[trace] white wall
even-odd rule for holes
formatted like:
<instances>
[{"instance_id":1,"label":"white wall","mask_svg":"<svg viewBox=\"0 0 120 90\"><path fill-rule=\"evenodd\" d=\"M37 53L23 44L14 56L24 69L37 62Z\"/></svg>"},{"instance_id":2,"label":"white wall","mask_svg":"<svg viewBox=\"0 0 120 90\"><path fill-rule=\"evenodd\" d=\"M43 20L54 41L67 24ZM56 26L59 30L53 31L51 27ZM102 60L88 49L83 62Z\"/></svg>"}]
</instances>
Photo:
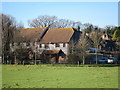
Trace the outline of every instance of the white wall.
<instances>
[{"instance_id":1,"label":"white wall","mask_svg":"<svg viewBox=\"0 0 120 90\"><path fill-rule=\"evenodd\" d=\"M35 49L35 45L36 45L37 49L36 51L41 53L39 54L41 54L43 50L60 50L60 49L67 55L68 55L68 51L69 47L68 49L69 45L68 43L65 43L65 47L63 47L63 43L59 43L59 47L56 47L55 44L48 44L48 48L45 48L45 44L41 44L42 48L41 49L39 44L38 44L33 45L33 43L30 43L30 46L26 46L26 43L21 43L22 45L22 47L27 48L31 47L34 51ZM10 45L12 52L13 50L12 49L14 48L12 47L14 46ZM15 46L16 46L16 45L15 44Z\"/></svg>"},{"instance_id":2,"label":"white wall","mask_svg":"<svg viewBox=\"0 0 120 90\"><path fill-rule=\"evenodd\" d=\"M65 47L63 47L63 43L59 43L59 47L56 47L55 44L48 44L48 48L43 47L45 46L45 44L41 44L42 48L39 47L38 49L41 50L60 50L60 49L66 54L68 54L68 43L65 43Z\"/></svg>"}]
</instances>

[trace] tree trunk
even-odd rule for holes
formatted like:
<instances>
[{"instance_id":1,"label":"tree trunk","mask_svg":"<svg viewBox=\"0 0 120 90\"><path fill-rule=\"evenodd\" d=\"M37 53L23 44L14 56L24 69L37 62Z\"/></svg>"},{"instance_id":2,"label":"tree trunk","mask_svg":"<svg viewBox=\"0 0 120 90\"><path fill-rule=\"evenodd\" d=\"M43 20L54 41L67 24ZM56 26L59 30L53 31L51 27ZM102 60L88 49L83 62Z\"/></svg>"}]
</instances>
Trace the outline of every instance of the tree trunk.
<instances>
[{"instance_id":1,"label":"tree trunk","mask_svg":"<svg viewBox=\"0 0 120 90\"><path fill-rule=\"evenodd\" d=\"M85 57L83 55L83 66L85 63Z\"/></svg>"},{"instance_id":2,"label":"tree trunk","mask_svg":"<svg viewBox=\"0 0 120 90\"><path fill-rule=\"evenodd\" d=\"M98 64L97 57L98 59L98 53L97 55L98 47L97 45L96 52L96 64Z\"/></svg>"},{"instance_id":3,"label":"tree trunk","mask_svg":"<svg viewBox=\"0 0 120 90\"><path fill-rule=\"evenodd\" d=\"M4 57L4 52L2 58L3 64L5 64Z\"/></svg>"},{"instance_id":4,"label":"tree trunk","mask_svg":"<svg viewBox=\"0 0 120 90\"><path fill-rule=\"evenodd\" d=\"M14 58L15 64L18 63L16 62L17 60L16 59L16 54Z\"/></svg>"},{"instance_id":5,"label":"tree trunk","mask_svg":"<svg viewBox=\"0 0 120 90\"><path fill-rule=\"evenodd\" d=\"M10 66L11 64L11 59L10 61Z\"/></svg>"},{"instance_id":6,"label":"tree trunk","mask_svg":"<svg viewBox=\"0 0 120 90\"><path fill-rule=\"evenodd\" d=\"M36 55L37 49L36 51L37 47L36 48L37 45L35 41L35 66L36 64Z\"/></svg>"},{"instance_id":7,"label":"tree trunk","mask_svg":"<svg viewBox=\"0 0 120 90\"><path fill-rule=\"evenodd\" d=\"M25 61L23 61L23 65L25 65Z\"/></svg>"},{"instance_id":8,"label":"tree trunk","mask_svg":"<svg viewBox=\"0 0 120 90\"><path fill-rule=\"evenodd\" d=\"M98 56L96 52L96 64L98 64L97 60Z\"/></svg>"},{"instance_id":9,"label":"tree trunk","mask_svg":"<svg viewBox=\"0 0 120 90\"><path fill-rule=\"evenodd\" d=\"M36 50L35 52L35 66L36 64Z\"/></svg>"},{"instance_id":10,"label":"tree trunk","mask_svg":"<svg viewBox=\"0 0 120 90\"><path fill-rule=\"evenodd\" d=\"M78 62L78 68L79 66L79 60Z\"/></svg>"}]
</instances>

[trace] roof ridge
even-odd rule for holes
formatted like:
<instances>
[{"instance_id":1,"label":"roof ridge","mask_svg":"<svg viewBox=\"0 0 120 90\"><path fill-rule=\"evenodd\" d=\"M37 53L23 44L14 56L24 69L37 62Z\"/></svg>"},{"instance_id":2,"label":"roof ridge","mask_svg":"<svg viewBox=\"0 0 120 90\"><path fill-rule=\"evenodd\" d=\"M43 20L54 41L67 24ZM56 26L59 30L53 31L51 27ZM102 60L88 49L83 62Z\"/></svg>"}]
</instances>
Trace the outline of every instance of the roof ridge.
<instances>
[{"instance_id":1,"label":"roof ridge","mask_svg":"<svg viewBox=\"0 0 120 90\"><path fill-rule=\"evenodd\" d=\"M74 31L75 30L71 27L68 27L64 28L51 28L50 30L55 29L59 30L62 29L65 30L63 29L68 29L72 30L73 33Z\"/></svg>"},{"instance_id":2,"label":"roof ridge","mask_svg":"<svg viewBox=\"0 0 120 90\"><path fill-rule=\"evenodd\" d=\"M27 29L36 29L47 28L45 27L37 27L33 28L22 28L26 30ZM67 27L65 28L49 28L52 29L72 29L73 31L73 28L71 27Z\"/></svg>"},{"instance_id":3,"label":"roof ridge","mask_svg":"<svg viewBox=\"0 0 120 90\"><path fill-rule=\"evenodd\" d=\"M49 28L52 29L74 29L71 27L67 27L65 28Z\"/></svg>"},{"instance_id":4,"label":"roof ridge","mask_svg":"<svg viewBox=\"0 0 120 90\"><path fill-rule=\"evenodd\" d=\"M47 28L45 27L38 27L34 28L22 28L26 30L27 29L36 29Z\"/></svg>"}]
</instances>

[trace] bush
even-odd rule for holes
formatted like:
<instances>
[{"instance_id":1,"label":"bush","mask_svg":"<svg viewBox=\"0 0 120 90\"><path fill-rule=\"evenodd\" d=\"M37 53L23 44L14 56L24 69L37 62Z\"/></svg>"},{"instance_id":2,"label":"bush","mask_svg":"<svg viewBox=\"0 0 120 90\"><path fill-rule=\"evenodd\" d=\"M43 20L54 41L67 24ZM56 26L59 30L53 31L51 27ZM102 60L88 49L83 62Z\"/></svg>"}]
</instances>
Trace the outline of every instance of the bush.
<instances>
[{"instance_id":1,"label":"bush","mask_svg":"<svg viewBox=\"0 0 120 90\"><path fill-rule=\"evenodd\" d=\"M72 64L77 64L79 60L80 64L81 62L80 57L76 54L69 54L68 58L67 63Z\"/></svg>"},{"instance_id":2,"label":"bush","mask_svg":"<svg viewBox=\"0 0 120 90\"><path fill-rule=\"evenodd\" d=\"M29 55L30 57L30 52L33 53L31 49L28 49L22 48L20 49L16 49L15 51L16 59L23 62L24 61L27 63L29 63L30 58Z\"/></svg>"},{"instance_id":3,"label":"bush","mask_svg":"<svg viewBox=\"0 0 120 90\"><path fill-rule=\"evenodd\" d=\"M49 63L54 64L56 63L56 59L57 58L53 57L51 58L51 62Z\"/></svg>"}]
</instances>

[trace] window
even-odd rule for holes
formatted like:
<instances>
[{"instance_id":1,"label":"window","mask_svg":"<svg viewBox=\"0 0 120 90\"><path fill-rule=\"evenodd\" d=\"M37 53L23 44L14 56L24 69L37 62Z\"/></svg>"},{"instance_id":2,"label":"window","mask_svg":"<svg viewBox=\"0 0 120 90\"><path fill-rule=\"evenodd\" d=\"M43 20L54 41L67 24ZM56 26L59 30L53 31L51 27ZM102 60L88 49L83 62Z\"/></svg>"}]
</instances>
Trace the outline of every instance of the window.
<instances>
[{"instance_id":1,"label":"window","mask_svg":"<svg viewBox=\"0 0 120 90\"><path fill-rule=\"evenodd\" d=\"M67 46L65 45L67 44L63 43L63 47Z\"/></svg>"},{"instance_id":2,"label":"window","mask_svg":"<svg viewBox=\"0 0 120 90\"><path fill-rule=\"evenodd\" d=\"M57 43L56 42L55 47L59 47L59 43Z\"/></svg>"},{"instance_id":3,"label":"window","mask_svg":"<svg viewBox=\"0 0 120 90\"><path fill-rule=\"evenodd\" d=\"M47 44L45 44L45 48L48 48L50 46Z\"/></svg>"},{"instance_id":4,"label":"window","mask_svg":"<svg viewBox=\"0 0 120 90\"><path fill-rule=\"evenodd\" d=\"M39 47L42 48L42 45L40 43Z\"/></svg>"},{"instance_id":5,"label":"window","mask_svg":"<svg viewBox=\"0 0 120 90\"><path fill-rule=\"evenodd\" d=\"M23 43L23 46L26 47L26 43Z\"/></svg>"},{"instance_id":6,"label":"window","mask_svg":"<svg viewBox=\"0 0 120 90\"><path fill-rule=\"evenodd\" d=\"M33 43L30 43L30 46L33 46Z\"/></svg>"},{"instance_id":7,"label":"window","mask_svg":"<svg viewBox=\"0 0 120 90\"><path fill-rule=\"evenodd\" d=\"M17 45L18 47L20 44L20 42L18 42Z\"/></svg>"},{"instance_id":8,"label":"window","mask_svg":"<svg viewBox=\"0 0 120 90\"><path fill-rule=\"evenodd\" d=\"M30 43L26 43L26 46L30 46Z\"/></svg>"}]
</instances>

